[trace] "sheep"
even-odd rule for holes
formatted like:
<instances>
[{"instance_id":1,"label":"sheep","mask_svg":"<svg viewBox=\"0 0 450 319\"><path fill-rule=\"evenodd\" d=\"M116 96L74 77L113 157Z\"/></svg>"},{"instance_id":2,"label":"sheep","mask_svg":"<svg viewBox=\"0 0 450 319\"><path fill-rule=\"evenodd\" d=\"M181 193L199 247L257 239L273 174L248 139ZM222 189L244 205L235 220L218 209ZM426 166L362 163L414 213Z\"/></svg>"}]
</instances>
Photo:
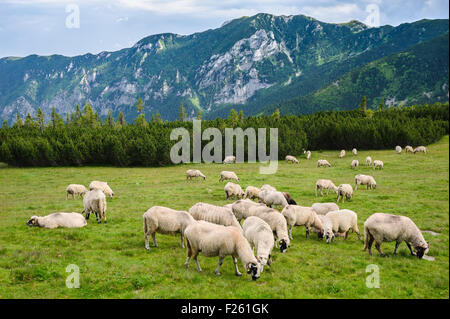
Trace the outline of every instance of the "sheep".
<instances>
[{"instance_id":1,"label":"sheep","mask_svg":"<svg viewBox=\"0 0 450 319\"><path fill-rule=\"evenodd\" d=\"M289 155L288 154L285 158L286 162L288 163L292 162L290 163L294 163L298 164L299 162L296 158L296 157Z\"/></svg>"},{"instance_id":2,"label":"sheep","mask_svg":"<svg viewBox=\"0 0 450 319\"><path fill-rule=\"evenodd\" d=\"M68 198L69 194L71 194L73 199L74 199L74 195L78 195L79 198L82 198L88 190L87 189L84 185L76 184L69 184L66 189L66 201Z\"/></svg>"},{"instance_id":3,"label":"sheep","mask_svg":"<svg viewBox=\"0 0 450 319\"><path fill-rule=\"evenodd\" d=\"M106 207L107 209L106 201L106 197L104 193L99 189L95 188L84 195L83 202L84 208L82 212L86 214L86 220L90 219L89 218L91 213L95 213L96 217L98 223L101 223L101 220L104 219L104 223L107 223L106 214Z\"/></svg>"},{"instance_id":4,"label":"sheep","mask_svg":"<svg viewBox=\"0 0 450 319\"><path fill-rule=\"evenodd\" d=\"M261 264L261 271L262 273L265 265L271 265L271 253L273 249L274 245L274 236L272 231L269 225L265 221L258 217L254 216L249 216L244 222L242 226L243 227L244 235L253 249L256 248L256 254L258 262Z\"/></svg>"},{"instance_id":5,"label":"sheep","mask_svg":"<svg viewBox=\"0 0 450 319\"><path fill-rule=\"evenodd\" d=\"M199 221L188 226L184 234L186 239L187 249L187 256L184 266L188 268L191 257L195 262L198 272L203 272L198 262L198 255L200 252L207 257L219 256L219 262L215 272L216 275L220 275L220 268L226 255L231 255L234 263L236 276L241 276L237 264L237 258L239 258L248 274L250 274L253 280L257 280L260 276L261 268L260 264L254 255L250 246L246 238L234 227L229 227L218 225L203 221Z\"/></svg>"},{"instance_id":6,"label":"sheep","mask_svg":"<svg viewBox=\"0 0 450 319\"><path fill-rule=\"evenodd\" d=\"M198 177L202 177L204 181L206 178L206 177L200 170L196 170L190 169L186 171L186 181L191 180L194 178L198 179Z\"/></svg>"},{"instance_id":7,"label":"sheep","mask_svg":"<svg viewBox=\"0 0 450 319\"><path fill-rule=\"evenodd\" d=\"M372 158L369 156L367 156L365 162L366 160L366 164L367 166L371 166L372 164Z\"/></svg>"},{"instance_id":8,"label":"sheep","mask_svg":"<svg viewBox=\"0 0 450 319\"><path fill-rule=\"evenodd\" d=\"M356 169L359 165L359 161L357 160L352 160L351 164L351 168L354 169Z\"/></svg>"},{"instance_id":9,"label":"sheep","mask_svg":"<svg viewBox=\"0 0 450 319\"><path fill-rule=\"evenodd\" d=\"M310 159L311 157L311 151L308 150L306 153L306 159Z\"/></svg>"},{"instance_id":10,"label":"sheep","mask_svg":"<svg viewBox=\"0 0 450 319\"><path fill-rule=\"evenodd\" d=\"M395 148L395 150L397 154L401 154L402 150L401 146L397 145Z\"/></svg>"},{"instance_id":11,"label":"sheep","mask_svg":"<svg viewBox=\"0 0 450 319\"><path fill-rule=\"evenodd\" d=\"M339 158L343 158L345 156L346 152L345 150L341 150L339 156Z\"/></svg>"},{"instance_id":12,"label":"sheep","mask_svg":"<svg viewBox=\"0 0 450 319\"><path fill-rule=\"evenodd\" d=\"M412 147L413 146L408 145L406 146L405 147L405 152L408 153L409 152L414 153L414 151Z\"/></svg>"},{"instance_id":13,"label":"sheep","mask_svg":"<svg viewBox=\"0 0 450 319\"><path fill-rule=\"evenodd\" d=\"M277 191L275 187L272 187L272 186L268 184L264 184L261 188L261 192L263 190L273 191Z\"/></svg>"},{"instance_id":14,"label":"sheep","mask_svg":"<svg viewBox=\"0 0 450 319\"><path fill-rule=\"evenodd\" d=\"M418 152L422 152L426 154L427 152L427 150L425 146L418 146L420 147L416 147L413 152L415 155Z\"/></svg>"},{"instance_id":15,"label":"sheep","mask_svg":"<svg viewBox=\"0 0 450 319\"><path fill-rule=\"evenodd\" d=\"M244 199L248 198L253 199L258 198L258 195L261 190L259 188L252 186L248 186L245 191L244 198Z\"/></svg>"},{"instance_id":16,"label":"sheep","mask_svg":"<svg viewBox=\"0 0 450 319\"><path fill-rule=\"evenodd\" d=\"M315 194L317 197L317 191L320 190L320 191L321 196L325 196L323 194L323 189L327 189L327 195L328 195L330 190L333 190L337 195L337 188L334 183L330 180L326 179L318 179L315 186Z\"/></svg>"},{"instance_id":17,"label":"sheep","mask_svg":"<svg viewBox=\"0 0 450 319\"><path fill-rule=\"evenodd\" d=\"M234 156L226 156L224 160L223 159L223 164L237 163L236 162L236 157Z\"/></svg>"},{"instance_id":18,"label":"sheep","mask_svg":"<svg viewBox=\"0 0 450 319\"><path fill-rule=\"evenodd\" d=\"M221 182L225 180L234 180L238 182L239 182L239 179L235 173L231 171L223 171L220 173L220 177L219 182Z\"/></svg>"},{"instance_id":19,"label":"sheep","mask_svg":"<svg viewBox=\"0 0 450 319\"><path fill-rule=\"evenodd\" d=\"M244 197L245 194L242 189L240 185L230 182L229 182L225 185L224 190L226 195L226 199L228 199L234 196L239 199Z\"/></svg>"},{"instance_id":20,"label":"sheep","mask_svg":"<svg viewBox=\"0 0 450 319\"><path fill-rule=\"evenodd\" d=\"M285 192L282 193L286 200L289 205L297 205L296 201L291 197L289 193Z\"/></svg>"},{"instance_id":21,"label":"sheep","mask_svg":"<svg viewBox=\"0 0 450 319\"><path fill-rule=\"evenodd\" d=\"M259 201L265 204L269 207L277 206L279 205L283 207L283 208L288 205L288 203L285 197L282 192L278 192L278 191L275 192L271 191L263 190L258 194Z\"/></svg>"},{"instance_id":22,"label":"sheep","mask_svg":"<svg viewBox=\"0 0 450 319\"><path fill-rule=\"evenodd\" d=\"M317 163L317 167L328 166L326 167L331 167L331 164L326 160L318 160Z\"/></svg>"},{"instance_id":23,"label":"sheep","mask_svg":"<svg viewBox=\"0 0 450 319\"><path fill-rule=\"evenodd\" d=\"M246 200L238 200L232 204L232 211L238 221L241 222L241 220L254 215L253 210L253 208L258 207L268 207L263 204L257 203L256 203L248 199L244 199Z\"/></svg>"},{"instance_id":24,"label":"sheep","mask_svg":"<svg viewBox=\"0 0 450 319\"><path fill-rule=\"evenodd\" d=\"M292 240L293 239L292 232L292 226L305 226L306 230L306 237L309 237L310 228L313 227L320 229L322 228L322 222L318 217L315 211L310 207L306 207L294 205L288 205L282 210L281 214L285 217L288 227L289 238Z\"/></svg>"},{"instance_id":25,"label":"sheep","mask_svg":"<svg viewBox=\"0 0 450 319\"><path fill-rule=\"evenodd\" d=\"M337 201L335 202L339 202L339 201L340 196L342 199L343 204L344 202L344 196L348 201L352 198L353 194L353 190L351 185L349 184L341 184L338 186L337 193Z\"/></svg>"},{"instance_id":26,"label":"sheep","mask_svg":"<svg viewBox=\"0 0 450 319\"><path fill-rule=\"evenodd\" d=\"M339 208L337 204L332 202L328 202L324 203L316 203L312 204L311 208L319 215L325 215L329 212L335 210L339 210Z\"/></svg>"},{"instance_id":27,"label":"sheep","mask_svg":"<svg viewBox=\"0 0 450 319\"><path fill-rule=\"evenodd\" d=\"M355 157L357 154L357 149L355 148L352 149L352 153Z\"/></svg>"},{"instance_id":28,"label":"sheep","mask_svg":"<svg viewBox=\"0 0 450 319\"><path fill-rule=\"evenodd\" d=\"M232 211L228 208L213 205L201 202L199 202L192 206L189 210L189 212L195 220L202 220L221 225L226 226L232 226L237 227L242 232L242 227L234 215Z\"/></svg>"},{"instance_id":29,"label":"sheep","mask_svg":"<svg viewBox=\"0 0 450 319\"><path fill-rule=\"evenodd\" d=\"M185 228L196 220L190 214L185 211L178 211L170 208L159 206L153 206L143 214L143 222L145 238L145 249L150 250L149 243L149 235L152 236L154 247L158 247L155 235L156 233L173 235L180 233L181 238L180 239L181 248L184 248L183 240Z\"/></svg>"},{"instance_id":30,"label":"sheep","mask_svg":"<svg viewBox=\"0 0 450 319\"><path fill-rule=\"evenodd\" d=\"M98 189L102 190L103 193L113 199L114 193L107 183L107 182L96 181L92 181L89 186L89 190Z\"/></svg>"},{"instance_id":31,"label":"sheep","mask_svg":"<svg viewBox=\"0 0 450 319\"><path fill-rule=\"evenodd\" d=\"M381 169L385 168L384 167L384 163L380 160L374 160L373 163L373 167L374 171L378 166Z\"/></svg>"},{"instance_id":32,"label":"sheep","mask_svg":"<svg viewBox=\"0 0 450 319\"><path fill-rule=\"evenodd\" d=\"M73 228L80 228L86 226L87 222L83 215L75 212L70 213L64 212L56 212L45 216L32 216L27 223L28 226L36 226L45 228L49 229L53 229L58 227Z\"/></svg>"},{"instance_id":33,"label":"sheep","mask_svg":"<svg viewBox=\"0 0 450 319\"><path fill-rule=\"evenodd\" d=\"M373 176L367 175L359 174L355 176L355 192L357 189L358 185L367 185L367 189L376 189L377 184Z\"/></svg>"},{"instance_id":34,"label":"sheep","mask_svg":"<svg viewBox=\"0 0 450 319\"><path fill-rule=\"evenodd\" d=\"M332 241L334 241L335 233L344 233L344 239L347 239L349 230L351 230L357 234L359 240L361 240L361 236L358 228L357 221L357 214L353 211L346 209L342 209L344 210L332 211L326 214L323 220L323 226L322 231L328 245Z\"/></svg>"},{"instance_id":35,"label":"sheep","mask_svg":"<svg viewBox=\"0 0 450 319\"><path fill-rule=\"evenodd\" d=\"M376 242L375 245L381 256L385 256L381 249L381 244L384 242L389 242L396 241L394 253L395 255L401 242L405 241L412 255L414 256L413 247L415 251L415 254L419 259L429 252L429 243L426 242L420 230L412 220L408 217L383 213L374 213L364 223L364 251L368 248L369 255L371 255L371 248L374 240Z\"/></svg>"}]
</instances>

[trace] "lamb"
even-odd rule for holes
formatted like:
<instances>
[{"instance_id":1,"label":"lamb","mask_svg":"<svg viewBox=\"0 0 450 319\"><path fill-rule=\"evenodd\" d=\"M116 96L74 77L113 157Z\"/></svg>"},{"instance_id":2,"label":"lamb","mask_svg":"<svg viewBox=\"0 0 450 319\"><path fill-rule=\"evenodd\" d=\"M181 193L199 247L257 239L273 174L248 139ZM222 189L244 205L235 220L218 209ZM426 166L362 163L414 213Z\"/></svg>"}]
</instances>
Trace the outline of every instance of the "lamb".
<instances>
[{"instance_id":1,"label":"lamb","mask_svg":"<svg viewBox=\"0 0 450 319\"><path fill-rule=\"evenodd\" d=\"M199 221L188 226L185 231L185 235L187 247L187 256L184 266L188 268L190 260L193 257L197 269L200 273L202 270L198 262L198 255L200 252L207 257L219 256L219 262L215 272L216 275L220 275L220 268L226 255L231 255L234 263L236 276L241 276L237 264L237 258L239 258L248 274L250 274L253 280L257 280L260 276L261 266L253 253L249 243L245 238L243 234L234 227L229 227L218 225L203 221Z\"/></svg>"},{"instance_id":2,"label":"lamb","mask_svg":"<svg viewBox=\"0 0 450 319\"><path fill-rule=\"evenodd\" d=\"M239 231L242 231L242 227L234 215L232 211L228 208L213 205L201 202L199 202L192 206L189 210L189 212L195 220L202 220L221 225L226 226L232 226L237 227Z\"/></svg>"},{"instance_id":3,"label":"lamb","mask_svg":"<svg viewBox=\"0 0 450 319\"><path fill-rule=\"evenodd\" d=\"M109 198L113 198L114 194L114 193L107 183L108 182L96 181L92 181L89 186L89 190L98 189L102 190L105 195L111 197Z\"/></svg>"},{"instance_id":4,"label":"lamb","mask_svg":"<svg viewBox=\"0 0 450 319\"><path fill-rule=\"evenodd\" d=\"M349 230L351 230L357 234L359 240L361 240L361 236L358 228L357 221L357 214L353 211L346 209L342 209L344 210L332 211L326 214L323 220L323 225L322 232L326 239L327 244L334 240L336 233L344 233L344 239L347 239Z\"/></svg>"},{"instance_id":5,"label":"lamb","mask_svg":"<svg viewBox=\"0 0 450 319\"><path fill-rule=\"evenodd\" d=\"M286 200L289 205L297 205L296 201L292 198L290 194L286 192L284 192L282 193Z\"/></svg>"},{"instance_id":6,"label":"lamb","mask_svg":"<svg viewBox=\"0 0 450 319\"><path fill-rule=\"evenodd\" d=\"M397 154L401 154L402 150L401 146L397 145L395 148L395 150Z\"/></svg>"},{"instance_id":7,"label":"lamb","mask_svg":"<svg viewBox=\"0 0 450 319\"><path fill-rule=\"evenodd\" d=\"M325 215L329 212L335 210L339 210L339 209L338 205L332 202L327 202L325 203L315 203L310 207L319 215Z\"/></svg>"},{"instance_id":8,"label":"lamb","mask_svg":"<svg viewBox=\"0 0 450 319\"><path fill-rule=\"evenodd\" d=\"M331 164L326 160L318 160L317 165L317 167L328 166L326 167L331 167Z\"/></svg>"},{"instance_id":9,"label":"lamb","mask_svg":"<svg viewBox=\"0 0 450 319\"><path fill-rule=\"evenodd\" d=\"M344 203L344 196L348 201L352 198L353 194L353 190L351 185L349 184L341 184L338 186L337 193L337 201L335 202L339 202L339 198L342 198L342 202Z\"/></svg>"},{"instance_id":10,"label":"lamb","mask_svg":"<svg viewBox=\"0 0 450 319\"><path fill-rule=\"evenodd\" d=\"M341 150L339 156L339 158L343 158L344 157L346 153L345 150Z\"/></svg>"},{"instance_id":11,"label":"lamb","mask_svg":"<svg viewBox=\"0 0 450 319\"><path fill-rule=\"evenodd\" d=\"M285 217L288 227L289 238L292 240L293 239L292 234L292 226L305 226L306 230L306 237L310 237L309 236L311 226L322 230L322 223L314 210L310 207L306 207L294 205L288 205L282 210L281 214Z\"/></svg>"},{"instance_id":12,"label":"lamb","mask_svg":"<svg viewBox=\"0 0 450 319\"><path fill-rule=\"evenodd\" d=\"M165 207L159 206L153 206L143 214L143 220L145 239L145 249L150 250L149 243L149 235L152 236L154 247L158 247L155 237L156 233L173 235L180 233L181 237L180 240L181 248L184 248L183 240L185 228L196 221L189 213L183 211L179 211Z\"/></svg>"},{"instance_id":13,"label":"lamb","mask_svg":"<svg viewBox=\"0 0 450 319\"><path fill-rule=\"evenodd\" d=\"M227 164L236 163L236 157L234 156L226 156L223 162L223 164Z\"/></svg>"},{"instance_id":14,"label":"lamb","mask_svg":"<svg viewBox=\"0 0 450 319\"><path fill-rule=\"evenodd\" d=\"M367 189L376 189L376 182L373 176L367 175L359 174L355 176L355 192L357 189L358 185L367 185Z\"/></svg>"},{"instance_id":15,"label":"lamb","mask_svg":"<svg viewBox=\"0 0 450 319\"><path fill-rule=\"evenodd\" d=\"M249 216L244 222L242 226L243 227L244 235L253 249L256 248L256 254L258 262L261 264L261 272L263 272L264 266L271 264L271 253L273 249L274 245L274 236L272 231L269 225L265 221L258 217L254 216Z\"/></svg>"},{"instance_id":16,"label":"lamb","mask_svg":"<svg viewBox=\"0 0 450 319\"><path fill-rule=\"evenodd\" d=\"M258 207L264 207L264 208L268 207L263 204L256 203L248 199L244 199L246 200L239 200L233 203L232 206L232 211L238 221L241 222L241 220L254 215L253 208Z\"/></svg>"},{"instance_id":17,"label":"lamb","mask_svg":"<svg viewBox=\"0 0 450 319\"><path fill-rule=\"evenodd\" d=\"M234 196L239 199L244 197L245 194L242 189L240 185L230 182L229 182L225 185L224 190L226 195L226 199L228 199Z\"/></svg>"},{"instance_id":18,"label":"lamb","mask_svg":"<svg viewBox=\"0 0 450 319\"><path fill-rule=\"evenodd\" d=\"M373 165L373 169L375 170L378 166L381 170L382 169L384 168L384 163L380 160L374 160Z\"/></svg>"},{"instance_id":19,"label":"lamb","mask_svg":"<svg viewBox=\"0 0 450 319\"><path fill-rule=\"evenodd\" d=\"M78 198L82 198L88 190L87 189L84 185L76 184L69 184L66 189L66 201L68 198L69 194L71 194L73 199L74 199L74 195L78 195Z\"/></svg>"},{"instance_id":20,"label":"lamb","mask_svg":"<svg viewBox=\"0 0 450 319\"><path fill-rule=\"evenodd\" d=\"M427 150L425 146L420 146L416 148L415 148L413 152L415 154L418 152L422 152L426 154L427 152Z\"/></svg>"},{"instance_id":21,"label":"lamb","mask_svg":"<svg viewBox=\"0 0 450 319\"><path fill-rule=\"evenodd\" d=\"M285 197L282 192L278 192L278 191L274 192L272 191L262 190L258 195L259 200L263 203L270 207L281 205L283 208L288 205L288 203Z\"/></svg>"},{"instance_id":22,"label":"lamb","mask_svg":"<svg viewBox=\"0 0 450 319\"><path fill-rule=\"evenodd\" d=\"M298 164L299 162L296 158L296 157L289 155L288 154L285 158L286 162L288 163L292 162L290 163L294 163Z\"/></svg>"},{"instance_id":23,"label":"lamb","mask_svg":"<svg viewBox=\"0 0 450 319\"><path fill-rule=\"evenodd\" d=\"M405 241L412 255L415 256L411 246L413 246L416 255L419 259L429 252L429 243L426 242L420 230L412 220L405 216L401 216L382 213L374 213L364 223L364 252L368 247L369 255L371 255L371 248L374 240L376 241L375 246L381 256L385 256L381 249L381 244L384 242L389 242L396 241L394 253L395 255L401 242Z\"/></svg>"},{"instance_id":24,"label":"lamb","mask_svg":"<svg viewBox=\"0 0 450 319\"><path fill-rule=\"evenodd\" d=\"M107 207L105 194L99 189L95 188L84 195L83 202L84 208L82 212L86 214L86 220L90 219L89 218L91 213L95 213L96 217L98 223L101 223L101 220L104 219L104 223L107 223L106 214L106 209Z\"/></svg>"},{"instance_id":25,"label":"lamb","mask_svg":"<svg viewBox=\"0 0 450 319\"><path fill-rule=\"evenodd\" d=\"M277 191L275 187L272 187L272 186L268 184L264 184L261 188L261 192L263 190L273 191Z\"/></svg>"},{"instance_id":26,"label":"lamb","mask_svg":"<svg viewBox=\"0 0 450 319\"><path fill-rule=\"evenodd\" d=\"M258 198L258 195L261 190L259 188L252 186L248 186L245 191L244 198L244 199L249 198L253 200L253 199Z\"/></svg>"},{"instance_id":27,"label":"lamb","mask_svg":"<svg viewBox=\"0 0 450 319\"><path fill-rule=\"evenodd\" d=\"M192 180L194 178L198 179L198 177L202 177L204 181L206 178L206 177L200 170L196 170L190 169L186 171L186 181L188 180Z\"/></svg>"},{"instance_id":28,"label":"lamb","mask_svg":"<svg viewBox=\"0 0 450 319\"><path fill-rule=\"evenodd\" d=\"M235 173L231 171L223 171L220 173L220 177L219 182L221 182L225 180L234 180L238 182L239 182L239 179Z\"/></svg>"},{"instance_id":29,"label":"lamb","mask_svg":"<svg viewBox=\"0 0 450 319\"><path fill-rule=\"evenodd\" d=\"M357 149L355 148L352 149L352 153L355 157L357 154Z\"/></svg>"},{"instance_id":30,"label":"lamb","mask_svg":"<svg viewBox=\"0 0 450 319\"><path fill-rule=\"evenodd\" d=\"M306 153L306 159L310 159L311 157L311 151L308 150Z\"/></svg>"},{"instance_id":31,"label":"lamb","mask_svg":"<svg viewBox=\"0 0 450 319\"><path fill-rule=\"evenodd\" d=\"M372 164L372 158L369 156L367 156L365 162L366 160L366 164L367 166L371 166Z\"/></svg>"},{"instance_id":32,"label":"lamb","mask_svg":"<svg viewBox=\"0 0 450 319\"><path fill-rule=\"evenodd\" d=\"M409 152L414 153L414 151L412 147L413 146L407 145L405 148L405 152L408 153Z\"/></svg>"},{"instance_id":33,"label":"lamb","mask_svg":"<svg viewBox=\"0 0 450 319\"><path fill-rule=\"evenodd\" d=\"M359 161L357 160L352 160L351 164L351 168L354 169L356 169L359 165Z\"/></svg>"},{"instance_id":34,"label":"lamb","mask_svg":"<svg viewBox=\"0 0 450 319\"><path fill-rule=\"evenodd\" d=\"M27 223L28 226L36 226L49 229L53 229L58 227L73 228L80 228L86 226L87 222L83 215L75 212L70 213L64 212L58 212L43 216L32 216Z\"/></svg>"},{"instance_id":35,"label":"lamb","mask_svg":"<svg viewBox=\"0 0 450 319\"><path fill-rule=\"evenodd\" d=\"M323 197L323 189L326 189L327 191L327 195L328 195L330 190L333 190L337 195L337 188L334 183L330 180L326 179L318 179L315 186L315 194L317 197L317 191L320 190L320 193Z\"/></svg>"}]
</instances>

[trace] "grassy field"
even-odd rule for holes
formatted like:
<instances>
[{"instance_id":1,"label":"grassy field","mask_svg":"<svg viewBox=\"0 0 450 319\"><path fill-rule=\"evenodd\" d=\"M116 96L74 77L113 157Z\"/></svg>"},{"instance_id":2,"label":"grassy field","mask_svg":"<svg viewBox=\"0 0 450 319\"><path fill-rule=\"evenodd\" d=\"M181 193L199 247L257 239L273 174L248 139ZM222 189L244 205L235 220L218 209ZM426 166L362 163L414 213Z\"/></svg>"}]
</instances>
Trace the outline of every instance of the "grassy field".
<instances>
[{"instance_id":1,"label":"grassy field","mask_svg":"<svg viewBox=\"0 0 450 319\"><path fill-rule=\"evenodd\" d=\"M384 161L385 170L375 171L363 165L355 171L349 168L353 157L349 150L345 159L338 159L338 151L313 152L311 160L301 158L299 165L280 163L276 175L258 175L259 164L237 164L226 167L235 171L241 179L241 186L270 184L283 191L288 191L299 205L308 206L317 201L335 201L335 194L322 198L313 196L315 181L320 178L330 178L336 183L354 183L354 176L359 173L374 175L378 185L375 191L367 191L364 186L356 192L352 201L338 205L356 211L361 233L366 218L376 211L410 216L421 229L437 232L437 237L424 232L425 239L430 242L429 256L436 257L435 261L420 260L410 255L407 247L403 242L397 255L393 256L394 243L385 243L382 248L389 255L383 259L374 248L373 257L362 251L363 244L354 233L345 241L341 237L329 245L313 236L306 240L303 226L294 229L292 245L285 254L274 251L274 262L271 268L267 267L258 281L253 282L249 276L235 277L231 257L225 258L220 277L214 274L217 258L198 257L204 273L197 273L193 262L187 271L183 266L187 252L179 247L179 237L157 234L158 248L144 249L142 215L150 206L159 205L187 211L196 202L202 201L218 205L226 204L223 183L218 182L220 172L225 166L218 164L196 164L157 168L72 167L66 168L0 168L0 298L449 298L449 139L447 135L438 143L430 146L428 155L396 154L394 150L372 151L359 151L357 158L362 164L367 155ZM45 215L57 211L82 212L82 200L65 200L65 188L70 183L88 184L93 180L107 180L115 193L115 198L108 201L108 224L98 225L92 217L84 229L44 229L27 227L26 223L31 215ZM70 263L79 266L81 287L77 289L66 289L66 268ZM380 271L380 288L366 288L366 266L376 264ZM199 168L207 177L207 181L185 183L185 171L189 168ZM318 158L328 159L332 164L332 168L316 168Z\"/></svg>"}]
</instances>

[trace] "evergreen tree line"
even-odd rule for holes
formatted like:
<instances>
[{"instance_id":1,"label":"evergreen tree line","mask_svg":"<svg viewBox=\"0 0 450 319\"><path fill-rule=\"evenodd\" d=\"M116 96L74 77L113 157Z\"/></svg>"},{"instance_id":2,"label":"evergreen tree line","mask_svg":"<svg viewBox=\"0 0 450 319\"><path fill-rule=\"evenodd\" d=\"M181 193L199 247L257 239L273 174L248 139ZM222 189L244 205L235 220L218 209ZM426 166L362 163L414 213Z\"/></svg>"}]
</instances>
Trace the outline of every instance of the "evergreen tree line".
<instances>
[{"instance_id":1,"label":"evergreen tree line","mask_svg":"<svg viewBox=\"0 0 450 319\"><path fill-rule=\"evenodd\" d=\"M183 106L180 107L180 120L171 122L163 121L158 114L152 116L151 121L147 122L142 110L133 123L126 123L122 113L116 120L110 112L103 120L93 111L89 104L81 110L78 105L75 111L64 119L53 108L49 121L39 108L34 118L29 115L23 120L18 116L15 123L10 126L5 120L0 131L0 161L17 166L51 166L96 165L133 166L162 166L171 164L170 151L173 145L178 142L169 140L172 129L184 127L191 133L191 150L193 123L187 119ZM396 145L405 146L427 145L436 141L449 132L449 102L420 106L380 108L376 111L366 109L362 104L360 109L348 111L333 111L321 112L311 115L280 115L277 109L271 116L245 117L242 112L231 111L228 118L202 121L202 131L211 127L218 128L222 134L222 159L225 155L225 128L254 128L256 132L261 128L267 128L267 154L269 150L269 128L278 128L278 155L281 160L287 155L300 155L305 150L335 150L356 148L361 149L393 149ZM248 145L245 139L245 152L247 160ZM202 148L210 142L202 140ZM196 117L201 120L201 112Z\"/></svg>"}]
</instances>

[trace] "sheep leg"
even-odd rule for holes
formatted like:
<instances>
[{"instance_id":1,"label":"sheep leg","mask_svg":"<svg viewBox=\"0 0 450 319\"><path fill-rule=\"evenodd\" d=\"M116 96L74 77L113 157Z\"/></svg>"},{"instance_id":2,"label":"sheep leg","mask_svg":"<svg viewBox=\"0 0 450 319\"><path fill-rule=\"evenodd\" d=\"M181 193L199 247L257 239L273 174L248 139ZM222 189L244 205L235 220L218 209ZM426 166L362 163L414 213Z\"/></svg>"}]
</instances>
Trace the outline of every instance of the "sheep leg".
<instances>
[{"instance_id":1,"label":"sheep leg","mask_svg":"<svg viewBox=\"0 0 450 319\"><path fill-rule=\"evenodd\" d=\"M156 232L153 232L152 235L153 243L154 247L158 247L158 245L156 241Z\"/></svg>"},{"instance_id":2,"label":"sheep leg","mask_svg":"<svg viewBox=\"0 0 450 319\"><path fill-rule=\"evenodd\" d=\"M292 240L293 240L292 231L292 225L289 225L289 231L288 229L289 234L289 238Z\"/></svg>"},{"instance_id":3,"label":"sheep leg","mask_svg":"<svg viewBox=\"0 0 450 319\"><path fill-rule=\"evenodd\" d=\"M197 270L200 272L202 272L202 270L199 264L198 259L198 251L195 256L193 258L195 262Z\"/></svg>"},{"instance_id":4,"label":"sheep leg","mask_svg":"<svg viewBox=\"0 0 450 319\"><path fill-rule=\"evenodd\" d=\"M100 221L98 212L95 212L97 223L101 223L101 219Z\"/></svg>"},{"instance_id":5,"label":"sheep leg","mask_svg":"<svg viewBox=\"0 0 450 319\"><path fill-rule=\"evenodd\" d=\"M184 245L184 237L182 231L180 235L180 240L181 248L185 248Z\"/></svg>"},{"instance_id":6,"label":"sheep leg","mask_svg":"<svg viewBox=\"0 0 450 319\"><path fill-rule=\"evenodd\" d=\"M226 257L224 256L219 256L219 260L218 265L215 271L215 274L219 276L220 274L220 267L222 266L224 258Z\"/></svg>"},{"instance_id":7,"label":"sheep leg","mask_svg":"<svg viewBox=\"0 0 450 319\"><path fill-rule=\"evenodd\" d=\"M376 248L379 252L382 257L383 257L387 256L382 252L381 247L381 243L377 242L376 241L375 246Z\"/></svg>"},{"instance_id":8,"label":"sheep leg","mask_svg":"<svg viewBox=\"0 0 450 319\"><path fill-rule=\"evenodd\" d=\"M393 254L395 255L397 252L397 250L399 246L400 242L398 241L397 240Z\"/></svg>"},{"instance_id":9,"label":"sheep leg","mask_svg":"<svg viewBox=\"0 0 450 319\"><path fill-rule=\"evenodd\" d=\"M145 232L145 248L146 250L150 250L149 243L149 233L147 232Z\"/></svg>"},{"instance_id":10,"label":"sheep leg","mask_svg":"<svg viewBox=\"0 0 450 319\"><path fill-rule=\"evenodd\" d=\"M304 226L306 227L306 238L308 238L310 233L309 227L308 226Z\"/></svg>"},{"instance_id":11,"label":"sheep leg","mask_svg":"<svg viewBox=\"0 0 450 319\"><path fill-rule=\"evenodd\" d=\"M405 241L409 249L412 256L416 256L415 255L410 244L409 243Z\"/></svg>"},{"instance_id":12,"label":"sheep leg","mask_svg":"<svg viewBox=\"0 0 450 319\"><path fill-rule=\"evenodd\" d=\"M346 240L348 236L349 230L347 230L344 234L344 240Z\"/></svg>"},{"instance_id":13,"label":"sheep leg","mask_svg":"<svg viewBox=\"0 0 450 319\"><path fill-rule=\"evenodd\" d=\"M370 234L367 235L369 236L368 243L368 247L369 255L373 255L372 254L371 250L373 242L374 242L374 237Z\"/></svg>"},{"instance_id":14,"label":"sheep leg","mask_svg":"<svg viewBox=\"0 0 450 319\"><path fill-rule=\"evenodd\" d=\"M233 256L233 261L235 268L235 275L238 276L242 276L242 273L239 272L237 262L237 258Z\"/></svg>"}]
</instances>

